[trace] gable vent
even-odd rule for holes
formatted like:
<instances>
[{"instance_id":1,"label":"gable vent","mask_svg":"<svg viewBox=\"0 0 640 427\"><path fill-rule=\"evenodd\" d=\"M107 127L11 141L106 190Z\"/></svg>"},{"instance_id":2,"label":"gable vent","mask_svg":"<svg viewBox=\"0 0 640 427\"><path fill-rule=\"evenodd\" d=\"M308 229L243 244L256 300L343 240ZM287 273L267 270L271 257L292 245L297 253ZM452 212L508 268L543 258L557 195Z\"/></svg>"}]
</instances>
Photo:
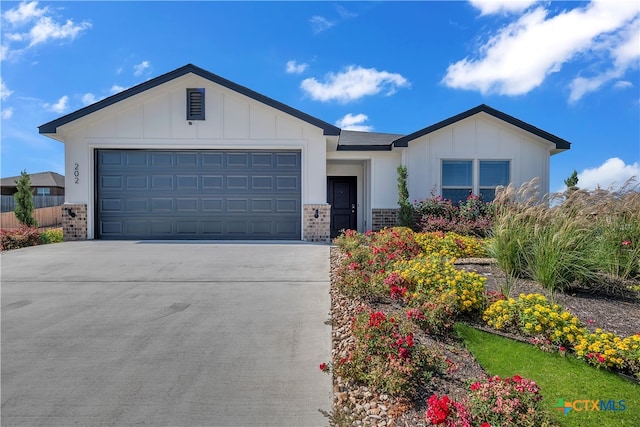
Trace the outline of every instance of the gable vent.
<instances>
[{"instance_id":1,"label":"gable vent","mask_svg":"<svg viewBox=\"0 0 640 427\"><path fill-rule=\"evenodd\" d=\"M204 88L187 88L187 120L205 120L205 109L204 96L205 92Z\"/></svg>"}]
</instances>

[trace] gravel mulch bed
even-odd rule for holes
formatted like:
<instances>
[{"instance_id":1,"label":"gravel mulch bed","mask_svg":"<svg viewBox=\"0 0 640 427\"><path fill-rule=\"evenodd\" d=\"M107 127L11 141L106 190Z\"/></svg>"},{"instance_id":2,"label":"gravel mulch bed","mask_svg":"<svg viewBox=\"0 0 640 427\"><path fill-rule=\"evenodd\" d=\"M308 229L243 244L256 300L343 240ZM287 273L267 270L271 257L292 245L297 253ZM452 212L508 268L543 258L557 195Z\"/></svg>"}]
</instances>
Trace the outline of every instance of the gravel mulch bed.
<instances>
[{"instance_id":1,"label":"gravel mulch bed","mask_svg":"<svg viewBox=\"0 0 640 427\"><path fill-rule=\"evenodd\" d=\"M436 347L446 356L449 368L445 374L434 377L428 388L420 389L414 401L399 399L384 393L351 383L337 376L333 377L333 409L330 419L332 425L345 426L427 426L424 415L427 408L426 401L431 394L448 395L454 399L465 396L470 380L482 380L489 377L459 340L451 337L435 339L423 333L417 333L414 337L415 341L429 346ZM556 301L588 324L589 329L599 328L624 336L640 332L640 304L638 300L627 300L597 295L576 293L556 295ZM348 298L337 292L335 272L342 255L337 247L331 247L331 290L332 358L334 362L348 355L348 349L353 340L350 331L350 322L358 306L366 303L376 310L390 311L396 308L392 300L374 302ZM498 291L505 276L492 259L466 259L456 262L458 268L477 272L487 278L486 289ZM521 293L540 293L549 297L549 293L534 281L518 280L511 292L515 297Z\"/></svg>"}]
</instances>

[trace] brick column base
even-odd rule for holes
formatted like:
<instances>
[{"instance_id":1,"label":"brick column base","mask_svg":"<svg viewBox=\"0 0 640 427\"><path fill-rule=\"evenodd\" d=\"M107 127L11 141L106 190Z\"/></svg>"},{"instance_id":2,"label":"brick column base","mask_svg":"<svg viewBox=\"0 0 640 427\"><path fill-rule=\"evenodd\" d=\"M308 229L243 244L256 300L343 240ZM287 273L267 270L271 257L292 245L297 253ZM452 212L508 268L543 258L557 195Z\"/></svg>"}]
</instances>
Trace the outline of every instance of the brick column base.
<instances>
[{"instance_id":1,"label":"brick column base","mask_svg":"<svg viewBox=\"0 0 640 427\"><path fill-rule=\"evenodd\" d=\"M386 227L393 227L398 225L398 217L399 209L386 209L372 208L372 231L378 231Z\"/></svg>"},{"instance_id":2,"label":"brick column base","mask_svg":"<svg viewBox=\"0 0 640 427\"><path fill-rule=\"evenodd\" d=\"M312 242L330 242L330 210L331 206L328 204L308 204L303 207L304 214L303 219L304 240Z\"/></svg>"},{"instance_id":3,"label":"brick column base","mask_svg":"<svg viewBox=\"0 0 640 427\"><path fill-rule=\"evenodd\" d=\"M87 204L78 204L64 203L62 207L63 237L64 241L68 241L87 240Z\"/></svg>"}]
</instances>

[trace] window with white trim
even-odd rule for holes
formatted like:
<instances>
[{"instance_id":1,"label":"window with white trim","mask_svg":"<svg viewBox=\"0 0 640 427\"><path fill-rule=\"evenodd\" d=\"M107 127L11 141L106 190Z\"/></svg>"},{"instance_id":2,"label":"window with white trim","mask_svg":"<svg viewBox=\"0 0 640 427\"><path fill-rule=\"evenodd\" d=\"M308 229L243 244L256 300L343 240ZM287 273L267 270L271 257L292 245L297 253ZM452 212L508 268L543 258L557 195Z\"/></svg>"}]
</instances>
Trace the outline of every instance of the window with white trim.
<instances>
[{"instance_id":1,"label":"window with white trim","mask_svg":"<svg viewBox=\"0 0 640 427\"><path fill-rule=\"evenodd\" d=\"M465 200L473 190L473 160L442 160L442 198L452 200L455 205L461 200Z\"/></svg>"},{"instance_id":2,"label":"window with white trim","mask_svg":"<svg viewBox=\"0 0 640 427\"><path fill-rule=\"evenodd\" d=\"M49 196L50 194L50 188L46 187L37 187L37 191L36 192L38 196Z\"/></svg>"},{"instance_id":3,"label":"window with white trim","mask_svg":"<svg viewBox=\"0 0 640 427\"><path fill-rule=\"evenodd\" d=\"M479 160L479 186L478 193L484 202L490 202L494 200L496 187L501 186L507 186L510 181L510 162L507 160Z\"/></svg>"},{"instance_id":4,"label":"window with white trim","mask_svg":"<svg viewBox=\"0 0 640 427\"><path fill-rule=\"evenodd\" d=\"M460 201L465 201L470 194L479 194L484 202L491 202L495 197L495 191L498 186L507 186L510 182L510 160L487 160L457 159L455 160L442 160L441 165L441 183L442 197L451 201L457 205Z\"/></svg>"}]
</instances>

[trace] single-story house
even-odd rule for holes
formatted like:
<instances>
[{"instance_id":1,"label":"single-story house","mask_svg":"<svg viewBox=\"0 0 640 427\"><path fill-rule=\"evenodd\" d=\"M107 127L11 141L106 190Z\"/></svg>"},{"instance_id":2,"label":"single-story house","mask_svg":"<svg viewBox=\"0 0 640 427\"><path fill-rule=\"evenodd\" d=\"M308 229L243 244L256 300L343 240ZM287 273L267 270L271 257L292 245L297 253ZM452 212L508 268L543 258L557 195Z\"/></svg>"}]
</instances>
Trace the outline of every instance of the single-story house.
<instances>
[{"instance_id":1,"label":"single-story house","mask_svg":"<svg viewBox=\"0 0 640 427\"><path fill-rule=\"evenodd\" d=\"M49 172L44 172L29 174L31 190L34 195L39 196L64 196L65 186L65 177L55 172L47 171ZM22 176L15 176L13 177L2 178L0 181L1 195L14 195L17 191L17 182Z\"/></svg>"},{"instance_id":2,"label":"single-story house","mask_svg":"<svg viewBox=\"0 0 640 427\"><path fill-rule=\"evenodd\" d=\"M281 239L315 241L327 241L342 229L375 230L395 223L398 208L397 166L407 165L408 185L411 200L430 197L432 190L446 198L458 199L472 192L491 199L497 185L519 185L538 176L542 191L549 191L549 157L570 148L569 142L483 104L408 135L347 131L193 65L189 64L40 126L39 132L64 143L67 182L64 224L65 239Z\"/></svg>"}]
</instances>

